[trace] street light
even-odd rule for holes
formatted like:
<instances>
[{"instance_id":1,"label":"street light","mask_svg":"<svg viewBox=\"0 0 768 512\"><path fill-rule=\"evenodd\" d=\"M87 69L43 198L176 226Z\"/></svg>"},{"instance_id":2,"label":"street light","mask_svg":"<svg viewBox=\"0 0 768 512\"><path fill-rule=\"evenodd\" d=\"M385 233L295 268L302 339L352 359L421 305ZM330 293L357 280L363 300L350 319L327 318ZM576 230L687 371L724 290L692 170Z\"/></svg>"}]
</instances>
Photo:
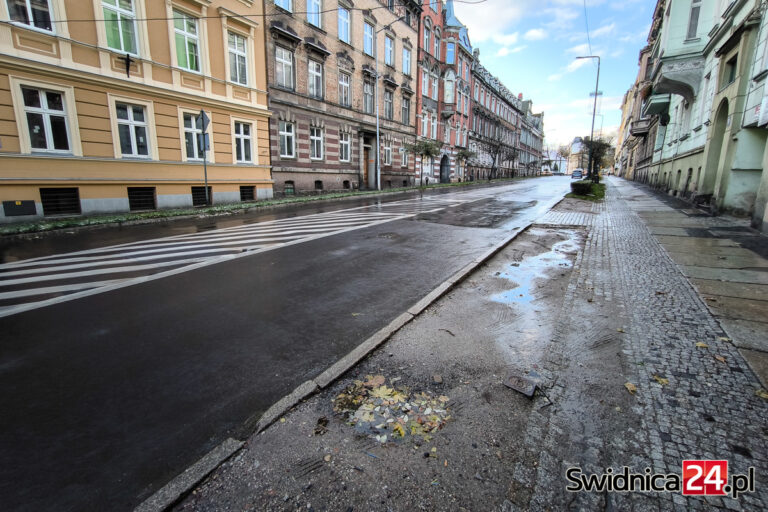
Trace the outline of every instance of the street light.
<instances>
[{"instance_id":1,"label":"street light","mask_svg":"<svg viewBox=\"0 0 768 512\"><path fill-rule=\"evenodd\" d=\"M388 30L395 22L403 20L406 16L401 16L375 32L374 35L375 67L375 86L376 116L376 186L377 190L381 190L381 175L380 152L380 125L379 102L379 97L378 93L379 89L379 70L378 47L378 33L384 30Z\"/></svg>"},{"instance_id":2,"label":"street light","mask_svg":"<svg viewBox=\"0 0 768 512\"><path fill-rule=\"evenodd\" d=\"M596 109L597 100L599 93L600 60L600 56L591 55L589 56L579 56L575 59L597 59L598 64L594 103L593 107L593 111L591 133L590 139L591 143L590 147L589 160L588 177L592 178L592 166L593 154L595 145L594 140L594 129Z\"/></svg>"}]
</instances>

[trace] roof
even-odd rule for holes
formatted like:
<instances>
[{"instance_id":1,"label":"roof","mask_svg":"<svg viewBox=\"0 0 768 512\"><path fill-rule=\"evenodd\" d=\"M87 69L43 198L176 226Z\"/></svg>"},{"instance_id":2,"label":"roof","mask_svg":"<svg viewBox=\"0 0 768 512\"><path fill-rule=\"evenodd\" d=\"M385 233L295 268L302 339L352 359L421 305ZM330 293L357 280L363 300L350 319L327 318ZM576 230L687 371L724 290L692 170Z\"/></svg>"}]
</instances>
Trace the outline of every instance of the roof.
<instances>
[{"instance_id":1,"label":"roof","mask_svg":"<svg viewBox=\"0 0 768 512\"><path fill-rule=\"evenodd\" d=\"M472 53L473 51L469 38L467 28L458 19L455 14L453 0L447 0L444 11L445 15L445 28L450 29L458 29L459 33L459 43L467 52Z\"/></svg>"}]
</instances>

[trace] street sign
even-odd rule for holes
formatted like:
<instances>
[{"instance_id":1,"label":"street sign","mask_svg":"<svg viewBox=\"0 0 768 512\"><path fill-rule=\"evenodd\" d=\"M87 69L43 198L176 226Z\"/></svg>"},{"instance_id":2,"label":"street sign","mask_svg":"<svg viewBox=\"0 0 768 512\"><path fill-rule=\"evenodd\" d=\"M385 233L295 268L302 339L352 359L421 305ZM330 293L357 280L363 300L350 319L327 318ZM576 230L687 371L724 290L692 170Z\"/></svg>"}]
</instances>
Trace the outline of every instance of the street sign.
<instances>
[{"instance_id":1,"label":"street sign","mask_svg":"<svg viewBox=\"0 0 768 512\"><path fill-rule=\"evenodd\" d=\"M196 123L196 128L206 133L210 120L204 110L201 110L197 118Z\"/></svg>"}]
</instances>

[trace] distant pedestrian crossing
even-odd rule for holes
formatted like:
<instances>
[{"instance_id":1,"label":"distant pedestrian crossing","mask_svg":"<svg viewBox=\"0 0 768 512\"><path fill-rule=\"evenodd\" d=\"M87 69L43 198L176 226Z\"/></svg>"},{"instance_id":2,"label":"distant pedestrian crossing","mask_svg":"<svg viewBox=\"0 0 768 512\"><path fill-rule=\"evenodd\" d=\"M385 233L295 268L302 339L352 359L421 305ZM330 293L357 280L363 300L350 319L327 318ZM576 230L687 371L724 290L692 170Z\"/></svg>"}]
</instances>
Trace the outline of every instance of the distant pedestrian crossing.
<instances>
[{"instance_id":1,"label":"distant pedestrian crossing","mask_svg":"<svg viewBox=\"0 0 768 512\"><path fill-rule=\"evenodd\" d=\"M474 191L419 198L243 225L202 232L179 235L0 264L0 317L60 302L124 287L253 254L389 222L493 197L493 192Z\"/></svg>"}]
</instances>

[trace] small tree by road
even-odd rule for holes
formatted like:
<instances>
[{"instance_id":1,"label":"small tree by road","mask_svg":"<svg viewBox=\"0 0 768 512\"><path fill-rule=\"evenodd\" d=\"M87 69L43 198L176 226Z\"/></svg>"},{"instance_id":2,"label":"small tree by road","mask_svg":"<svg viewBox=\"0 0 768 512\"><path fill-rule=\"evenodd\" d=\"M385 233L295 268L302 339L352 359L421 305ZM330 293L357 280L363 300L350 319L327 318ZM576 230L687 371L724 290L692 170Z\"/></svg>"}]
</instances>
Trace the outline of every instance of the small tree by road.
<instances>
[{"instance_id":1,"label":"small tree by road","mask_svg":"<svg viewBox=\"0 0 768 512\"><path fill-rule=\"evenodd\" d=\"M443 142L426 139L421 139L412 144L406 144L406 150L415 155L421 155L420 186L424 186L423 175L424 167L424 163L427 158L432 162L435 157L439 155L443 144Z\"/></svg>"}]
</instances>

